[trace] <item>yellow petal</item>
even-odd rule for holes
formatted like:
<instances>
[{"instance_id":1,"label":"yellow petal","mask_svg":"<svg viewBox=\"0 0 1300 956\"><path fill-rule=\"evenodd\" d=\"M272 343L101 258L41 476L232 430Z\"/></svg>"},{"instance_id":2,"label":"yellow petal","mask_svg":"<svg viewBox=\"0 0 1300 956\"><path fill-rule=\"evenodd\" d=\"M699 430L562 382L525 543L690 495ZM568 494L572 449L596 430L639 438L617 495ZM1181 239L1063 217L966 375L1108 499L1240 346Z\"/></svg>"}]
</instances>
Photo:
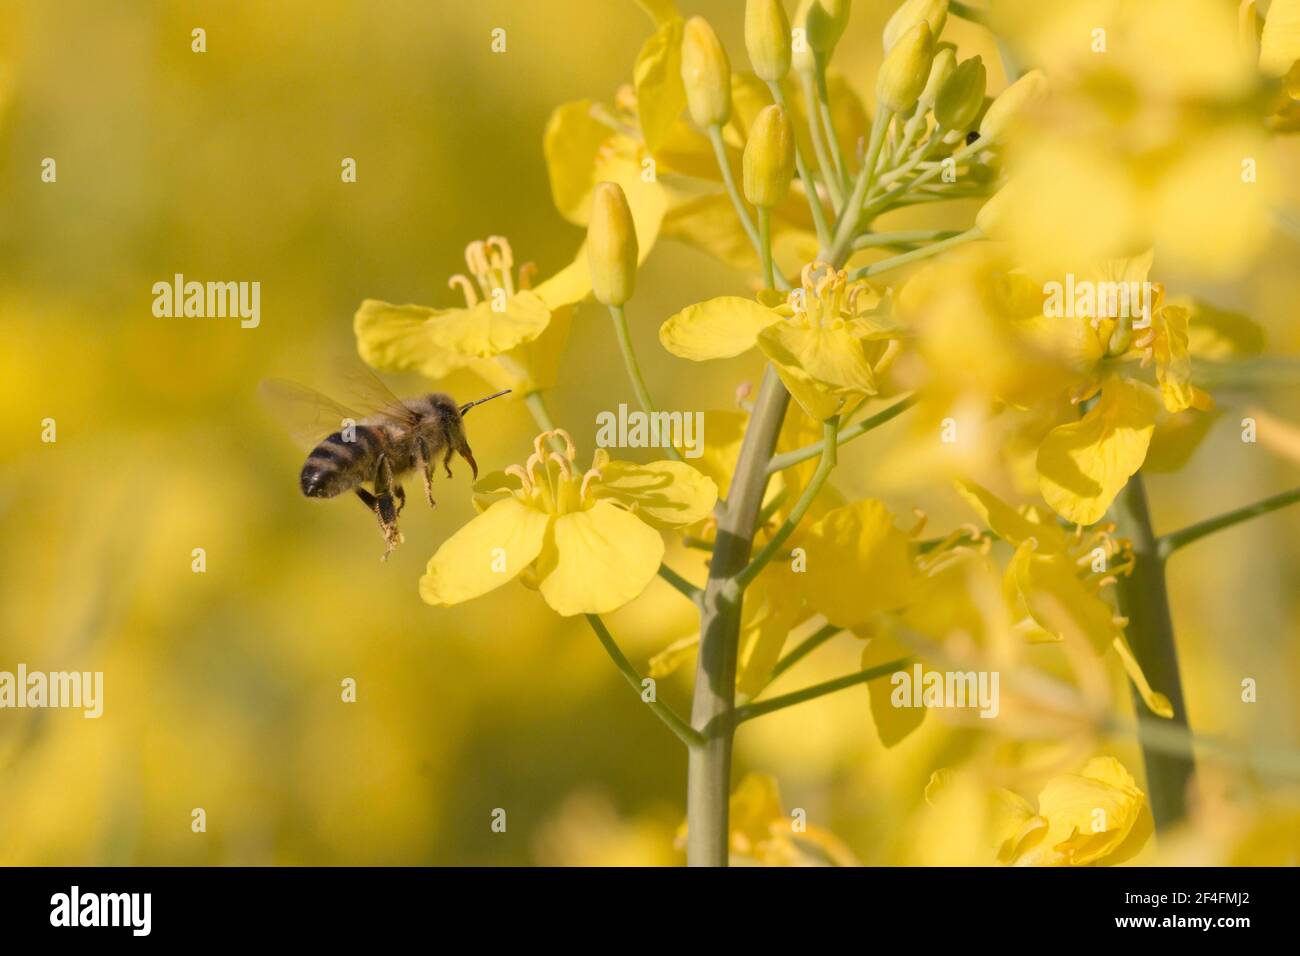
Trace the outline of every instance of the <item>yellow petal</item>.
<instances>
[{"instance_id":1,"label":"yellow petal","mask_svg":"<svg viewBox=\"0 0 1300 956\"><path fill-rule=\"evenodd\" d=\"M1079 774L1062 774L1049 781L1039 796L1039 814L1048 820L1049 829L1032 862L1042 865L1084 865L1104 861L1120 847L1141 818L1146 798L1124 766L1112 757L1091 760Z\"/></svg>"},{"instance_id":2,"label":"yellow petal","mask_svg":"<svg viewBox=\"0 0 1300 956\"><path fill-rule=\"evenodd\" d=\"M430 605L443 606L458 604L492 590L519 575L541 552L550 520L549 516L512 497L496 502L443 542L429 562L419 586L421 597Z\"/></svg>"},{"instance_id":3,"label":"yellow petal","mask_svg":"<svg viewBox=\"0 0 1300 956\"><path fill-rule=\"evenodd\" d=\"M1124 634L1115 635L1113 644L1126 672L1148 708L1156 715L1170 720L1174 715L1172 704L1167 696L1154 690L1150 685Z\"/></svg>"},{"instance_id":4,"label":"yellow petal","mask_svg":"<svg viewBox=\"0 0 1300 956\"><path fill-rule=\"evenodd\" d=\"M1300 57L1300 0L1271 0L1260 41L1260 56L1259 63L1261 70L1277 76L1283 76Z\"/></svg>"},{"instance_id":5,"label":"yellow petal","mask_svg":"<svg viewBox=\"0 0 1300 956\"><path fill-rule=\"evenodd\" d=\"M959 493L984 521L991 531L1015 547L1032 537L1039 541L1040 550L1050 552L1063 551L1066 545L1065 532L1054 522L1035 520L1039 516L1032 512L1016 510L979 485L972 482L959 480L954 483Z\"/></svg>"},{"instance_id":6,"label":"yellow petal","mask_svg":"<svg viewBox=\"0 0 1300 956\"><path fill-rule=\"evenodd\" d=\"M842 412L848 405L877 392L875 375L860 339L846 328L808 328L791 321L774 324L763 330L758 337L760 347L772 362L791 395L815 421L822 421Z\"/></svg>"},{"instance_id":7,"label":"yellow petal","mask_svg":"<svg viewBox=\"0 0 1300 956\"><path fill-rule=\"evenodd\" d=\"M657 679L670 675L694 658L698 651L699 635L695 634L676 640L649 660L648 676Z\"/></svg>"},{"instance_id":8,"label":"yellow petal","mask_svg":"<svg viewBox=\"0 0 1300 956\"><path fill-rule=\"evenodd\" d=\"M655 527L663 529L680 528L700 520L710 514L717 500L717 489L715 483L688 464L672 461L660 461L643 464L619 461L611 461L600 469L602 478L592 487L597 498L612 498L634 510L638 517Z\"/></svg>"},{"instance_id":9,"label":"yellow petal","mask_svg":"<svg viewBox=\"0 0 1300 956\"><path fill-rule=\"evenodd\" d=\"M737 673L737 693L747 699L757 695L767 683L784 647L789 633L796 623L799 607L790 578L793 574L783 566L771 567L748 588L742 610L741 641Z\"/></svg>"},{"instance_id":10,"label":"yellow petal","mask_svg":"<svg viewBox=\"0 0 1300 956\"><path fill-rule=\"evenodd\" d=\"M1078 575L1078 568L1067 554L1038 554L1036 542L1031 539L1019 547L1008 569L1014 580L1024 607L1035 623L1049 634L1061 639L1069 629L1077 636L1085 638L1098 654L1104 653L1119 632L1111 607L1096 594L1088 589Z\"/></svg>"},{"instance_id":11,"label":"yellow petal","mask_svg":"<svg viewBox=\"0 0 1300 956\"><path fill-rule=\"evenodd\" d=\"M1059 514L1071 521L1087 525L1099 520L1128 480L1143 464L1160 402L1155 392L1147 386L1114 376L1107 381L1097 402L1082 419L1053 429L1040 446L1037 458L1040 490L1048 504Z\"/></svg>"},{"instance_id":12,"label":"yellow petal","mask_svg":"<svg viewBox=\"0 0 1300 956\"><path fill-rule=\"evenodd\" d=\"M731 296L724 296L690 306L669 318L660 328L659 339L666 349L679 357L697 361L734 357L753 347L761 330L780 320L778 315L754 300Z\"/></svg>"},{"instance_id":13,"label":"yellow petal","mask_svg":"<svg viewBox=\"0 0 1300 956\"><path fill-rule=\"evenodd\" d=\"M430 332L431 323L456 310L440 310L414 305L399 306L376 300L367 299L361 304L354 318L354 328L359 356L371 367L390 372L416 371L431 379L440 379L466 364L466 358L438 344Z\"/></svg>"},{"instance_id":14,"label":"yellow petal","mask_svg":"<svg viewBox=\"0 0 1300 956\"><path fill-rule=\"evenodd\" d=\"M1152 319L1155 333L1152 345L1160 392L1166 409L1173 414L1182 411L1192 406L1191 361L1189 351L1188 310L1169 304Z\"/></svg>"},{"instance_id":15,"label":"yellow petal","mask_svg":"<svg viewBox=\"0 0 1300 956\"><path fill-rule=\"evenodd\" d=\"M660 147L686 106L686 95L681 76L681 52L683 21L679 18L669 18L660 24L655 34L648 39L637 56L633 74L639 123L647 148L654 152Z\"/></svg>"},{"instance_id":16,"label":"yellow petal","mask_svg":"<svg viewBox=\"0 0 1300 956\"><path fill-rule=\"evenodd\" d=\"M615 135L610 128L593 117L592 111L595 104L590 99L564 103L553 111L547 125L543 143L553 200L558 211L568 220L577 225L586 225L590 204L590 194L596 180L594 172L598 151Z\"/></svg>"},{"instance_id":17,"label":"yellow petal","mask_svg":"<svg viewBox=\"0 0 1300 956\"><path fill-rule=\"evenodd\" d=\"M597 501L591 508L558 516L554 520L551 536L538 563L541 593L551 607L565 617L585 613L606 613L626 604L641 593L657 573L664 549L659 533L638 518L609 501Z\"/></svg>"},{"instance_id":18,"label":"yellow petal","mask_svg":"<svg viewBox=\"0 0 1300 956\"><path fill-rule=\"evenodd\" d=\"M895 746L920 726L925 718L926 710L924 706L895 706L893 700L894 686L892 673L867 682L870 708L877 733L882 744L887 748ZM861 656L861 668L865 670L880 666L890 661L910 656L910 651L885 629L881 627L869 640Z\"/></svg>"},{"instance_id":19,"label":"yellow petal","mask_svg":"<svg viewBox=\"0 0 1300 956\"><path fill-rule=\"evenodd\" d=\"M437 346L467 357L490 358L537 338L545 329L550 319L551 312L536 293L525 290L508 297L499 312L488 302L482 302L473 308L446 313L429 326L431 336Z\"/></svg>"},{"instance_id":20,"label":"yellow petal","mask_svg":"<svg viewBox=\"0 0 1300 956\"><path fill-rule=\"evenodd\" d=\"M879 500L865 499L831 511L809 528L801 543L806 552L807 570L797 576L811 607L842 627L863 626L879 611L903 606L907 601L913 569L907 536L894 525L891 514Z\"/></svg>"}]
</instances>

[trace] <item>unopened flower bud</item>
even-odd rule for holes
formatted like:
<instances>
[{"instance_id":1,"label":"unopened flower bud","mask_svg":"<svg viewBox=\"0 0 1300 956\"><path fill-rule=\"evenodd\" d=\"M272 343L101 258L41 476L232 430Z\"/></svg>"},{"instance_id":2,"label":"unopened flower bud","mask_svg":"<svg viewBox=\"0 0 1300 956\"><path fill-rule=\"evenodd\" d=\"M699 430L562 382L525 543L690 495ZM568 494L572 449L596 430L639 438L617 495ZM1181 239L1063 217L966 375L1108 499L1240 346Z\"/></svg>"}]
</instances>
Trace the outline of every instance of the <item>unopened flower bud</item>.
<instances>
[{"instance_id":1,"label":"unopened flower bud","mask_svg":"<svg viewBox=\"0 0 1300 956\"><path fill-rule=\"evenodd\" d=\"M638 246L634 222L622 188L617 183L603 182L595 186L588 229L587 247L593 294L597 301L609 306L621 306L633 295L638 259Z\"/></svg>"},{"instance_id":2,"label":"unopened flower bud","mask_svg":"<svg viewBox=\"0 0 1300 956\"><path fill-rule=\"evenodd\" d=\"M929 25L933 37L937 39L941 33L946 22L949 4L947 0L906 0L887 21L883 34L883 46L887 54L907 32L918 23L924 21Z\"/></svg>"},{"instance_id":3,"label":"unopened flower bud","mask_svg":"<svg viewBox=\"0 0 1300 956\"><path fill-rule=\"evenodd\" d=\"M828 59L845 31L850 14L851 0L813 0L808 6L803 21L807 34L808 43L824 62Z\"/></svg>"},{"instance_id":4,"label":"unopened flower bud","mask_svg":"<svg viewBox=\"0 0 1300 956\"><path fill-rule=\"evenodd\" d=\"M727 55L712 27L702 17L693 17L684 25L681 68L689 111L694 122L701 128L725 124L731 116L730 64Z\"/></svg>"},{"instance_id":5,"label":"unopened flower bud","mask_svg":"<svg viewBox=\"0 0 1300 956\"><path fill-rule=\"evenodd\" d=\"M982 140L992 140L1004 132L1017 115L1035 106L1046 98L1048 91L1048 82L1044 72L1036 69L1027 73L1000 94L988 108L981 123L979 133Z\"/></svg>"},{"instance_id":6,"label":"unopened flower bud","mask_svg":"<svg viewBox=\"0 0 1300 956\"><path fill-rule=\"evenodd\" d=\"M929 24L923 20L910 29L886 56L877 76L876 94L877 104L896 113L905 113L915 105L928 79L933 55L934 43Z\"/></svg>"},{"instance_id":7,"label":"unopened flower bud","mask_svg":"<svg viewBox=\"0 0 1300 956\"><path fill-rule=\"evenodd\" d=\"M943 86L935 103L935 119L946 130L965 130L976 117L984 100L986 83L986 69L979 55L961 62Z\"/></svg>"},{"instance_id":8,"label":"unopened flower bud","mask_svg":"<svg viewBox=\"0 0 1300 956\"><path fill-rule=\"evenodd\" d=\"M755 74L765 82L779 82L789 71L791 63L791 29L782 0L748 0L745 19L745 39L747 52Z\"/></svg>"},{"instance_id":9,"label":"unopened flower bud","mask_svg":"<svg viewBox=\"0 0 1300 956\"><path fill-rule=\"evenodd\" d=\"M944 85L955 69L957 64L955 50L947 45L936 52L932 63L928 80L919 100L920 105L926 109L933 108Z\"/></svg>"},{"instance_id":10,"label":"unopened flower bud","mask_svg":"<svg viewBox=\"0 0 1300 956\"><path fill-rule=\"evenodd\" d=\"M769 209L779 204L788 193L794 172L794 144L792 127L784 111L778 105L769 105L759 113L751 129L743 155L743 182L746 199L756 207Z\"/></svg>"}]
</instances>

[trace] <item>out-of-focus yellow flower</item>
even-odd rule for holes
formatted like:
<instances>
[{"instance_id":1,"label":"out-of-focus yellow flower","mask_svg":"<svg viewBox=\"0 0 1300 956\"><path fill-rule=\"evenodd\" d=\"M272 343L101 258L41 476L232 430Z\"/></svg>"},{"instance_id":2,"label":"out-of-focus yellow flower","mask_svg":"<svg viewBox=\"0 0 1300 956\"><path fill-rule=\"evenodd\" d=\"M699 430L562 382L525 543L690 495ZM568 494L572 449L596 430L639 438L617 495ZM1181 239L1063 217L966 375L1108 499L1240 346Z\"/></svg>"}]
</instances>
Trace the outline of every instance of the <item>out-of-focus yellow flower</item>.
<instances>
[{"instance_id":1,"label":"out-of-focus yellow flower","mask_svg":"<svg viewBox=\"0 0 1300 956\"><path fill-rule=\"evenodd\" d=\"M749 773L740 782L730 797L729 806L731 865L790 866L859 866L859 862L849 849L830 832L784 812L776 779L767 774ZM676 838L679 847L685 845L687 829L684 822Z\"/></svg>"},{"instance_id":2,"label":"out-of-focus yellow flower","mask_svg":"<svg viewBox=\"0 0 1300 956\"><path fill-rule=\"evenodd\" d=\"M859 401L878 392L878 380L897 354L899 330L889 319L881 299L863 282L849 283L846 273L821 262L804 267L801 286L773 307L731 295L696 304L669 318L660 329L660 339L665 348L679 357L700 361L739 355L757 344L771 361L791 394L814 421L823 421L852 407Z\"/></svg>"},{"instance_id":3,"label":"out-of-focus yellow flower","mask_svg":"<svg viewBox=\"0 0 1300 956\"><path fill-rule=\"evenodd\" d=\"M924 865L1078 866L1119 864L1135 855L1149 839L1153 827L1145 796L1125 767L1113 757L1096 757L1076 773L1061 774L1050 779L1040 792L1037 807L1015 792L985 784L971 772L936 770L925 789L925 805L917 819L916 861Z\"/></svg>"},{"instance_id":4,"label":"out-of-focus yellow flower","mask_svg":"<svg viewBox=\"0 0 1300 956\"><path fill-rule=\"evenodd\" d=\"M1124 635L1124 619L1115 617L1109 604L1101 597L1102 589L1130 570L1132 558L1112 535L1113 528L1103 525L1085 534L1081 528L1070 534L1032 506L1014 509L972 481L957 484L957 490L993 532L1016 549L1004 575L1003 591L1017 631L1031 641L1061 641L1068 631L1080 637L1099 655L1113 647L1137 690L1152 713L1169 719L1174 714L1167 696L1152 690Z\"/></svg>"},{"instance_id":5,"label":"out-of-focus yellow flower","mask_svg":"<svg viewBox=\"0 0 1300 956\"><path fill-rule=\"evenodd\" d=\"M1272 233L1271 207L1279 182L1273 152L1262 131L1258 73L1239 51L1233 5L1215 0L1151 0L1135 5L1107 0L1068 0L1048 6L1033 0L1007 0L992 11L998 31L1013 40L1029 61L1043 64L1053 95L1005 135L1006 169L1021 182L1023 200L1013 205L1009 222L1018 254L1029 267L1056 270L1069 263L1129 255L1132 249L1154 247L1162 264L1179 272L1230 278L1246 269Z\"/></svg>"},{"instance_id":6,"label":"out-of-focus yellow flower","mask_svg":"<svg viewBox=\"0 0 1300 956\"><path fill-rule=\"evenodd\" d=\"M603 448L595 454L592 468L580 475L574 468L576 449L566 431L558 430L539 434L528 462L486 476L476 484L475 505L482 512L444 542L431 559L419 586L422 599L435 606L454 605L482 595L521 575L525 583L536 586L549 605L562 615L608 612L630 601L643 591L659 569L664 547L657 529L681 527L699 520L711 510L717 498L714 483L683 463L662 461L641 465L610 460ZM545 442L552 437L564 440L565 452L548 452Z\"/></svg>"}]
</instances>

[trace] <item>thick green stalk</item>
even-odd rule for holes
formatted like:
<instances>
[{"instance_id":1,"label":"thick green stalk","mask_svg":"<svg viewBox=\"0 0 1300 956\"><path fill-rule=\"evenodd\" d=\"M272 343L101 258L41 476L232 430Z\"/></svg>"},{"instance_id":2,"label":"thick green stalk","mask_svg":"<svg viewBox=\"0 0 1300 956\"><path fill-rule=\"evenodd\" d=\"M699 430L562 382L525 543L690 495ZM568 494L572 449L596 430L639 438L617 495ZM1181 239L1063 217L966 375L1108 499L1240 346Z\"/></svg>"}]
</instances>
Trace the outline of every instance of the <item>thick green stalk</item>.
<instances>
[{"instance_id":1,"label":"thick green stalk","mask_svg":"<svg viewBox=\"0 0 1300 956\"><path fill-rule=\"evenodd\" d=\"M691 722L691 726L706 737L703 744L689 750L687 809L687 861L690 866L727 866L729 854L729 809L735 679L741 606L731 581L748 563L756 523L768 480L767 466L775 447L790 396L770 365L765 373L741 447L728 499L719 511L716 541L704 595Z\"/></svg>"},{"instance_id":2,"label":"thick green stalk","mask_svg":"<svg viewBox=\"0 0 1300 956\"><path fill-rule=\"evenodd\" d=\"M1157 832L1164 832L1187 815L1188 787L1195 770L1187 712L1182 689L1166 585L1165 564L1150 519L1143 479L1140 473L1133 476L1112 505L1111 514L1120 536L1130 540L1135 558L1132 573L1119 579L1117 586L1121 614L1127 617L1126 637L1151 686L1168 697L1174 712L1164 736L1179 734L1185 741L1185 748L1169 748L1167 739L1156 745L1145 723L1138 726L1146 771L1147 787ZM1135 689L1132 700L1139 716L1146 708Z\"/></svg>"}]
</instances>

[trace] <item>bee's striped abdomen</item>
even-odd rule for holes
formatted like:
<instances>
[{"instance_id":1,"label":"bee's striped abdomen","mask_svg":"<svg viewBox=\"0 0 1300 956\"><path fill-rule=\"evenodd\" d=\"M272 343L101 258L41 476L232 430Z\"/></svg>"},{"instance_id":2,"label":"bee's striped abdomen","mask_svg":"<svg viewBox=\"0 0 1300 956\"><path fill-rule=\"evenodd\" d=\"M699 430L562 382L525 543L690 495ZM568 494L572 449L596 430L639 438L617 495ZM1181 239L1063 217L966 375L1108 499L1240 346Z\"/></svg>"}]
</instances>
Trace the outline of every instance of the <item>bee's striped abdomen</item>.
<instances>
[{"instance_id":1,"label":"bee's striped abdomen","mask_svg":"<svg viewBox=\"0 0 1300 956\"><path fill-rule=\"evenodd\" d=\"M300 474L300 486L303 494L310 497L330 498L349 490L372 477L368 472L381 446L381 438L372 426L357 424L352 441L345 441L341 432L336 432L328 436L311 452Z\"/></svg>"}]
</instances>

